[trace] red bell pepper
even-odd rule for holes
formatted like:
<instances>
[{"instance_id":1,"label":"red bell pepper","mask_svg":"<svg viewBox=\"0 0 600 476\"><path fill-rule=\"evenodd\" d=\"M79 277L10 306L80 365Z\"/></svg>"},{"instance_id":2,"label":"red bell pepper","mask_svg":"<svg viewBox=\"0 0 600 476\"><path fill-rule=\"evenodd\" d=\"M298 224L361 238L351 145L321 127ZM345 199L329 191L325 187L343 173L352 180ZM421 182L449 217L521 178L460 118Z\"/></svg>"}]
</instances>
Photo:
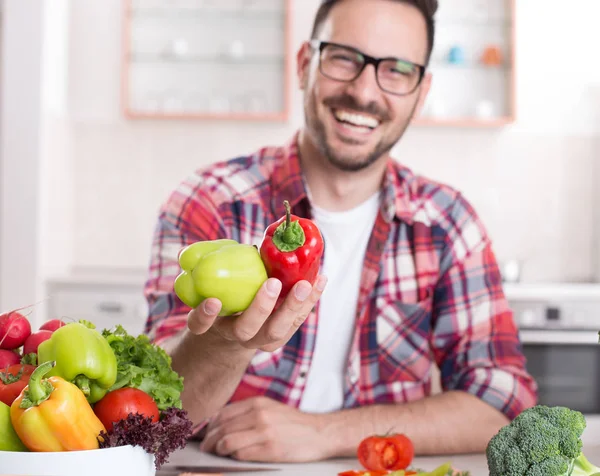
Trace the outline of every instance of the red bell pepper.
<instances>
[{"instance_id":1,"label":"red bell pepper","mask_svg":"<svg viewBox=\"0 0 600 476\"><path fill-rule=\"evenodd\" d=\"M36 366L27 364L14 364L3 370L0 370L0 400L10 407L13 402L20 394L24 387L28 385L30 377Z\"/></svg>"},{"instance_id":2,"label":"red bell pepper","mask_svg":"<svg viewBox=\"0 0 600 476\"><path fill-rule=\"evenodd\" d=\"M282 283L282 288L276 306L278 307L296 283L301 280L306 280L314 285L317 277L324 248L323 238L316 224L309 219L299 217L291 214L289 202L285 200L284 204L286 211L285 215L267 227L260 248L260 253L269 277L279 279Z\"/></svg>"}]
</instances>

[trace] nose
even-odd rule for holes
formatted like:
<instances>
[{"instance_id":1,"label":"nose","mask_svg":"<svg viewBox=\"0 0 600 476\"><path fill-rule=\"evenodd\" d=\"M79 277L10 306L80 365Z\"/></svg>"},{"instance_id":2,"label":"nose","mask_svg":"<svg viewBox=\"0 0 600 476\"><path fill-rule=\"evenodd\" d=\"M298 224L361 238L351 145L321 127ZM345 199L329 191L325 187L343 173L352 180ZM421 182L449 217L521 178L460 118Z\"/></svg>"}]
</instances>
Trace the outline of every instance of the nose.
<instances>
[{"instance_id":1,"label":"nose","mask_svg":"<svg viewBox=\"0 0 600 476\"><path fill-rule=\"evenodd\" d=\"M375 65L368 64L357 78L348 84L348 92L350 93L362 102L366 104L374 101L380 97L381 91L377 82Z\"/></svg>"}]
</instances>

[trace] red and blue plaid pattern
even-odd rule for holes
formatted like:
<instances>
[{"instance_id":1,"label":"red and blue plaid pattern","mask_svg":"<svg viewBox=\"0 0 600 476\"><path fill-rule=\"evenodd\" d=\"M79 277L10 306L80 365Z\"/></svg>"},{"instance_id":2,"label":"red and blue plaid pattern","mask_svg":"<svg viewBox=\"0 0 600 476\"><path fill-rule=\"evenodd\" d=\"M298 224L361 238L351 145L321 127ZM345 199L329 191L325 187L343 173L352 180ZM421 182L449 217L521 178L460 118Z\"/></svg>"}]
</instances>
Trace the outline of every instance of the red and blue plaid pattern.
<instances>
[{"instance_id":1,"label":"red and blue plaid pattern","mask_svg":"<svg viewBox=\"0 0 600 476\"><path fill-rule=\"evenodd\" d=\"M460 390L474 394L511 418L537 402L537 385L526 370L515 323L503 292L500 275L490 241L476 213L460 193L446 186L415 175L407 168L390 160L385 177L382 204L366 253L360 291L357 315L347 317L355 320L355 332L348 358L345 380L344 408L377 403L410 402L430 395L432 364L438 364L444 390ZM179 271L177 254L182 247L196 241L229 238L244 243L260 245L265 228L285 213L282 201L289 200L294 214L311 218L310 209L298 158L296 134L284 147L265 147L252 155L217 163L198 171L181 183L161 208L153 241L150 274L145 290L150 310L146 329L151 338L159 344L185 328L188 309L173 293L173 282ZM322 318L318 304L299 330L283 348L271 353L257 351L231 401L263 394L294 406L299 406L314 347L318 320Z\"/></svg>"}]
</instances>

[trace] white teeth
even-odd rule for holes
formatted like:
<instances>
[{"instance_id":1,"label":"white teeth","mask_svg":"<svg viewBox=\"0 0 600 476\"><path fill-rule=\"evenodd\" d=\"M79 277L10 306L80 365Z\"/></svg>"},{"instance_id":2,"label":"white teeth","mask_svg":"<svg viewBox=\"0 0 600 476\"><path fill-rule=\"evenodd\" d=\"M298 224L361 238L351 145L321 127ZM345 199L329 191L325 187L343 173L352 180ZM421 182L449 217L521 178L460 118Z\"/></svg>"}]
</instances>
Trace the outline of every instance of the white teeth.
<instances>
[{"instance_id":1,"label":"white teeth","mask_svg":"<svg viewBox=\"0 0 600 476\"><path fill-rule=\"evenodd\" d=\"M361 126L365 127L374 128L379 125L379 121L373 117L367 116L362 115L341 110L336 110L335 115L337 119L351 124L357 126Z\"/></svg>"}]
</instances>

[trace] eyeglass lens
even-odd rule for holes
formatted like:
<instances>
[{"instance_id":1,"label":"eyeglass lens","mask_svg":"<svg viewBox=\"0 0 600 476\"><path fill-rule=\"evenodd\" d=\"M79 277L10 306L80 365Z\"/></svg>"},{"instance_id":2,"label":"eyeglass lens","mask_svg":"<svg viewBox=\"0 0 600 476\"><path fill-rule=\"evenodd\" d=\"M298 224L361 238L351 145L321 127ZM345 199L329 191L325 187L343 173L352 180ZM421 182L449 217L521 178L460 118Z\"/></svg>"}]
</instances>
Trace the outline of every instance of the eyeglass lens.
<instances>
[{"instance_id":1,"label":"eyeglass lens","mask_svg":"<svg viewBox=\"0 0 600 476\"><path fill-rule=\"evenodd\" d=\"M364 56L350 49L334 45L328 45L323 48L320 65L322 73L332 79L343 81L351 81L357 78L362 71L365 61ZM384 90L394 94L409 94L418 86L420 75L419 67L409 62L398 60L386 59L379 63L377 71L377 79L380 87Z\"/></svg>"}]
</instances>

